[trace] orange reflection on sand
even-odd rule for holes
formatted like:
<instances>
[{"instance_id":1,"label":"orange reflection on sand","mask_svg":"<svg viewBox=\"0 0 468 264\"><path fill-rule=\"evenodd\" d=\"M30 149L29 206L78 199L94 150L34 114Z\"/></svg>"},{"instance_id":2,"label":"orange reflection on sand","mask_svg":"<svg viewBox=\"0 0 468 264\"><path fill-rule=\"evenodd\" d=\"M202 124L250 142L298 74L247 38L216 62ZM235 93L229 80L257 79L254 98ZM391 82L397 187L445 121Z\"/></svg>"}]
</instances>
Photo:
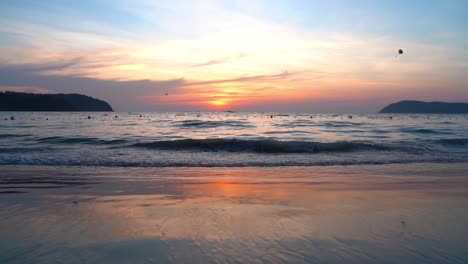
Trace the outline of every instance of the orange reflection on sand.
<instances>
[{"instance_id":1,"label":"orange reflection on sand","mask_svg":"<svg viewBox=\"0 0 468 264\"><path fill-rule=\"evenodd\" d=\"M375 237L375 231L391 234L401 232L400 215L415 209L411 221L420 223L420 232L428 232L423 219L435 207L443 208L445 204L451 204L456 190L467 191L462 187L436 184L441 179L428 176L422 177L407 175L403 178L383 175L369 169L364 172L350 168L276 168L272 169L256 168L151 169L117 170L108 172L114 177L103 178L101 183L87 189L73 187L43 191L43 196L36 193L35 197L46 205L42 209L28 212L27 222L19 232L34 233L48 232L47 236L56 236L61 239L82 238L82 242L131 240L152 238L166 241L171 239L201 241L238 241L253 246L260 241L332 239L336 237L351 237L365 239ZM370 226L366 219L371 216L374 226ZM58 231L54 233L49 230L52 225ZM444 195L444 188L449 191L450 195ZM62 238L64 228L68 236ZM73 205L72 200L79 201Z\"/></svg>"}]
</instances>

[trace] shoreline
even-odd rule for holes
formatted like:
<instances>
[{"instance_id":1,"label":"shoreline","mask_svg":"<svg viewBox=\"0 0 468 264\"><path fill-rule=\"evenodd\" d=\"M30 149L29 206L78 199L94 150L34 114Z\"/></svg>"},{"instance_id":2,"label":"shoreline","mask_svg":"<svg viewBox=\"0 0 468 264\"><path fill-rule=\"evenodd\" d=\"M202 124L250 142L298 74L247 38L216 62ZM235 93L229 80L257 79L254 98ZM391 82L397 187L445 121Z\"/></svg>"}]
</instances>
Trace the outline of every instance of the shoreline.
<instances>
[{"instance_id":1,"label":"shoreline","mask_svg":"<svg viewBox=\"0 0 468 264\"><path fill-rule=\"evenodd\" d=\"M29 164L0 164L0 168L19 167L56 168L54 167L61 168L112 168L129 169L133 168L146 169L168 169L172 168L179 169L216 169L257 168L296 168L339 167L362 167L385 166L417 166L425 164L446 165L461 165L465 164L468 165L468 161L464 162L459 160L449 161L444 160L445 161L424 161L398 162L386 163L372 162L355 164L357 163L337 164L311 164L303 165L299 164L275 165L247 165L243 166L235 165L216 166L206 165L202 166L196 165L171 165L173 164L165 165L122 166L114 165L69 165Z\"/></svg>"}]
</instances>

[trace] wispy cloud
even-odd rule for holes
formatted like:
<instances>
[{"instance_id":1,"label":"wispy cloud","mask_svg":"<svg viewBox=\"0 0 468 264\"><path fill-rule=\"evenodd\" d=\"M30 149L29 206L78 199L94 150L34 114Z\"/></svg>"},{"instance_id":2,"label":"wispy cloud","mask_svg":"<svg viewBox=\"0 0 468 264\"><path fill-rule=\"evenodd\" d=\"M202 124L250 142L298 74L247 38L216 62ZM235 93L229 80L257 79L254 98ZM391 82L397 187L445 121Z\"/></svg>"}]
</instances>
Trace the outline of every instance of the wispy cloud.
<instances>
[{"instance_id":1,"label":"wispy cloud","mask_svg":"<svg viewBox=\"0 0 468 264\"><path fill-rule=\"evenodd\" d=\"M211 85L215 84L232 83L239 83L237 82L244 83L260 81L273 81L278 80L285 79L293 75L293 73L290 73L286 71L284 72L279 74L267 75L262 75L250 76L228 79L213 80L201 81L190 81L185 83L185 86L190 86Z\"/></svg>"},{"instance_id":2,"label":"wispy cloud","mask_svg":"<svg viewBox=\"0 0 468 264\"><path fill-rule=\"evenodd\" d=\"M215 65L224 63L228 61L230 59L226 58L220 58L218 59L210 60L202 63L193 65L192 67L199 67Z\"/></svg>"},{"instance_id":3,"label":"wispy cloud","mask_svg":"<svg viewBox=\"0 0 468 264\"><path fill-rule=\"evenodd\" d=\"M235 56L230 57L226 57L209 60L204 62L193 65L192 67L201 67L208 66L217 65L229 62L230 61L234 61L240 59L245 58L249 55L247 53L241 52Z\"/></svg>"}]
</instances>

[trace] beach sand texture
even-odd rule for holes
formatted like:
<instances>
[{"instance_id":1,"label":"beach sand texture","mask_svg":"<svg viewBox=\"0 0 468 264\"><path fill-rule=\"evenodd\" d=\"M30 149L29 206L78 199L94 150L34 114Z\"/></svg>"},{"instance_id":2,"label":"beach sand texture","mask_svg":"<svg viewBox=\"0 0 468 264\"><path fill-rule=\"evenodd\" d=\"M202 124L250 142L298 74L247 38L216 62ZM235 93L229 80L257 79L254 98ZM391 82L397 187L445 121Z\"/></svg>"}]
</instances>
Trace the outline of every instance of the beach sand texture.
<instances>
[{"instance_id":1,"label":"beach sand texture","mask_svg":"<svg viewBox=\"0 0 468 264\"><path fill-rule=\"evenodd\" d=\"M395 164L388 165L310 167L234 168L138 168L2 166L0 173L0 263L284 263L468 263L468 164Z\"/></svg>"}]
</instances>

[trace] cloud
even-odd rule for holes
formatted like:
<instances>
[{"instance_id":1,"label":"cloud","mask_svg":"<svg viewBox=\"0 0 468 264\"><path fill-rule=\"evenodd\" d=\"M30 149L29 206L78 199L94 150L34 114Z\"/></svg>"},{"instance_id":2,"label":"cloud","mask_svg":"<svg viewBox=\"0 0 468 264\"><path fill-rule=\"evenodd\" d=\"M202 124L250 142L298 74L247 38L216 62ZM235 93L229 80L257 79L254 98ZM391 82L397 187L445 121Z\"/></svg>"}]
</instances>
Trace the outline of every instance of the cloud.
<instances>
[{"instance_id":1,"label":"cloud","mask_svg":"<svg viewBox=\"0 0 468 264\"><path fill-rule=\"evenodd\" d=\"M22 92L29 93L35 93L46 94L51 93L51 91L43 88L37 87L30 87L12 86L0 86L0 91Z\"/></svg>"},{"instance_id":2,"label":"cloud","mask_svg":"<svg viewBox=\"0 0 468 264\"><path fill-rule=\"evenodd\" d=\"M230 59L226 58L218 58L220 59L216 59L205 62L198 64L193 65L192 67L200 67L213 65L220 64L227 62Z\"/></svg>"},{"instance_id":3,"label":"cloud","mask_svg":"<svg viewBox=\"0 0 468 264\"><path fill-rule=\"evenodd\" d=\"M185 86L190 86L209 85L226 83L230 83L243 82L241 83L250 82L271 81L285 79L293 75L295 73L290 73L286 71L284 72L279 74L267 75L260 75L243 77L228 79L212 80L202 81L198 81L186 82Z\"/></svg>"},{"instance_id":4,"label":"cloud","mask_svg":"<svg viewBox=\"0 0 468 264\"><path fill-rule=\"evenodd\" d=\"M5 65L0 67L0 86L21 87L36 87L59 93L81 93L107 100L118 109L131 109L138 104L138 98L159 93L174 92L180 90L184 84L183 79L163 80L159 81L151 80L136 80L126 81L98 79L94 78L62 75L44 75L43 71L62 70L72 66L79 62L79 60L65 62L44 64L18 65Z\"/></svg>"},{"instance_id":5,"label":"cloud","mask_svg":"<svg viewBox=\"0 0 468 264\"><path fill-rule=\"evenodd\" d=\"M3 65L0 66L0 70L24 72L37 73L54 70L63 70L70 67L77 65L83 59L79 58L74 58L74 59L62 61L56 61L48 63L21 64L17 64Z\"/></svg>"},{"instance_id":6,"label":"cloud","mask_svg":"<svg viewBox=\"0 0 468 264\"><path fill-rule=\"evenodd\" d=\"M249 54L241 52L235 56L231 57L232 58L227 57L210 60L205 62L193 65L192 67L196 68L197 67L201 67L215 65L222 64L232 60L244 58L249 56L247 55Z\"/></svg>"},{"instance_id":7,"label":"cloud","mask_svg":"<svg viewBox=\"0 0 468 264\"><path fill-rule=\"evenodd\" d=\"M220 79L201 81L180 79L160 80L121 80L103 79L73 75L55 74L65 72L73 68L80 68L83 64L87 65L87 61L81 57L67 60L55 61L45 63L13 64L0 65L0 86L1 90L59 93L80 93L103 99L110 103L118 110L131 110L140 108L143 101L149 106L153 105L154 109L158 109L158 106L170 104L202 102L210 98L219 98L242 99L246 96L251 98L258 97L248 91L226 91L220 92L216 89L216 85L232 83L272 82L287 79L295 74L286 71L278 74L248 76L228 79ZM199 87L202 86L211 87L211 90L197 88L195 94L189 87ZM263 91L263 88L252 88L253 91ZM170 97L164 96L168 92ZM151 101L146 100L151 97Z\"/></svg>"}]
</instances>

